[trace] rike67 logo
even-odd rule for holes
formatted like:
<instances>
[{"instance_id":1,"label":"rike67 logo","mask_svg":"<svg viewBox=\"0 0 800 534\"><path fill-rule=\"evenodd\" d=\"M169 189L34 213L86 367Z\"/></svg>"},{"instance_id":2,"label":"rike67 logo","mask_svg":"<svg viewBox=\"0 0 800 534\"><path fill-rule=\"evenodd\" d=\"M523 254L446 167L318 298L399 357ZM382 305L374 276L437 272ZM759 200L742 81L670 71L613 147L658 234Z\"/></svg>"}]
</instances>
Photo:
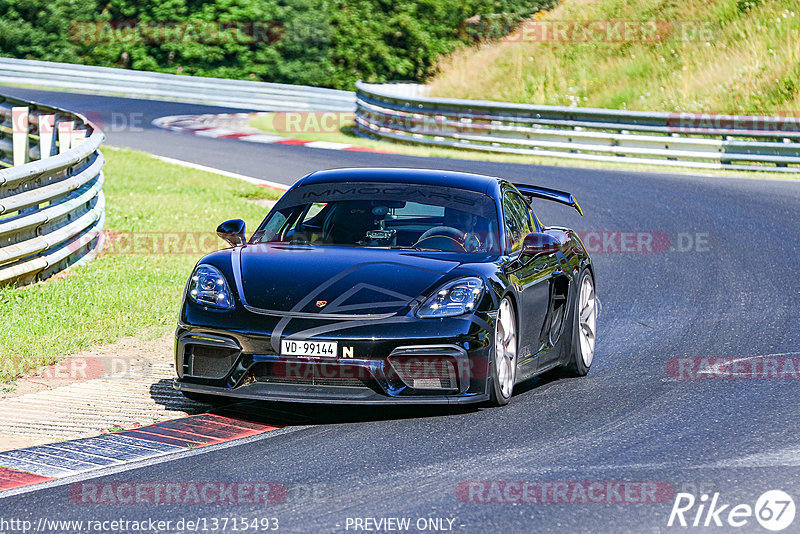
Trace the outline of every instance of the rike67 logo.
<instances>
[{"instance_id":1,"label":"rike67 logo","mask_svg":"<svg viewBox=\"0 0 800 534\"><path fill-rule=\"evenodd\" d=\"M796 511L794 501L790 495L780 490L771 490L762 494L756 501L754 507L746 503L735 504L725 503L720 499L720 493L714 493L709 500L709 495L703 493L698 499L692 493L677 493L668 521L667 526L694 527L723 527L727 529L752 525L753 517L764 528L771 531L782 531L793 523Z\"/></svg>"}]
</instances>

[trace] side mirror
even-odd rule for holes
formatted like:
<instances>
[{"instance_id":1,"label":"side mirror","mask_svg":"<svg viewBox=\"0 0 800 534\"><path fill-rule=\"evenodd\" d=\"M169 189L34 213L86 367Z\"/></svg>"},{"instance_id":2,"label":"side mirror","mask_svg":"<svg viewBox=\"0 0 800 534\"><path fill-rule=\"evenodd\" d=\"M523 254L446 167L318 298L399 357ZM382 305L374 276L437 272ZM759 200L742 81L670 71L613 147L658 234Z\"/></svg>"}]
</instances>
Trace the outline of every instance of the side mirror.
<instances>
[{"instance_id":1,"label":"side mirror","mask_svg":"<svg viewBox=\"0 0 800 534\"><path fill-rule=\"evenodd\" d=\"M545 254L552 254L560 250L561 242L555 237L546 233L533 232L526 235L524 239L522 253L526 255L530 255L535 256Z\"/></svg>"},{"instance_id":2,"label":"side mirror","mask_svg":"<svg viewBox=\"0 0 800 534\"><path fill-rule=\"evenodd\" d=\"M219 225L216 231L218 236L233 246L243 245L246 243L245 234L245 222L240 219L234 219L223 222Z\"/></svg>"}]
</instances>

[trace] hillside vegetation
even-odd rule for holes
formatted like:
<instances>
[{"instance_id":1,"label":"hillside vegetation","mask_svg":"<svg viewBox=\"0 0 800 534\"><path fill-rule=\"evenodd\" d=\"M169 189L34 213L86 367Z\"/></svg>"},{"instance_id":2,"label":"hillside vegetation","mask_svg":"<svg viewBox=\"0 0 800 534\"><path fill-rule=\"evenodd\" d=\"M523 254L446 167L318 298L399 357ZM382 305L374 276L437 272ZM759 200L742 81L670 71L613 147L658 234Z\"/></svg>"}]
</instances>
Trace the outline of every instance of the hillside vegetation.
<instances>
[{"instance_id":1,"label":"hillside vegetation","mask_svg":"<svg viewBox=\"0 0 800 534\"><path fill-rule=\"evenodd\" d=\"M556 38L536 40L535 23L526 23L527 38L521 29L509 38L458 51L439 63L440 74L431 81L432 94L436 96L559 105L643 110L772 113L797 115L800 107L800 4L795 0L641 0L634 2L619 0L564 0L559 6L539 17L539 28L554 28L555 21L639 21L654 24L658 31L642 38L634 32L633 39L616 39L616 33L601 30L609 26L585 24L599 40L584 40L577 24L568 22L566 33L555 32Z\"/></svg>"}]
</instances>

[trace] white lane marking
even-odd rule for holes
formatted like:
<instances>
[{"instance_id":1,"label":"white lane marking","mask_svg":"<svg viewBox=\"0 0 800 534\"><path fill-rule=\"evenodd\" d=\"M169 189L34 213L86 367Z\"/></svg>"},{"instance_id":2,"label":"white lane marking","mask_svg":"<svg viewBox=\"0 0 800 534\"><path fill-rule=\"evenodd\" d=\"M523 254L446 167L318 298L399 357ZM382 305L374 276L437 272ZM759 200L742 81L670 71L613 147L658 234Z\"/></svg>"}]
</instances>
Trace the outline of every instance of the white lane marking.
<instances>
[{"instance_id":1,"label":"white lane marking","mask_svg":"<svg viewBox=\"0 0 800 534\"><path fill-rule=\"evenodd\" d=\"M238 133L239 132L233 130L222 128L210 128L212 129L200 130L196 130L192 133L199 136L214 137L214 138Z\"/></svg>"},{"instance_id":2,"label":"white lane marking","mask_svg":"<svg viewBox=\"0 0 800 534\"><path fill-rule=\"evenodd\" d=\"M0 500L6 498L70 484L109 475L122 473L167 462L225 449L258 441L280 435L284 435L306 429L312 425L300 426L285 427L238 439L194 449L186 449L175 451L169 451L159 455L132 461L121 465L104 467L42 483L4 491L0 493Z\"/></svg>"},{"instance_id":3,"label":"white lane marking","mask_svg":"<svg viewBox=\"0 0 800 534\"><path fill-rule=\"evenodd\" d=\"M289 139L289 138L271 135L265 134L250 134L238 138L238 140L249 142L264 143L272 143Z\"/></svg>"},{"instance_id":4,"label":"white lane marking","mask_svg":"<svg viewBox=\"0 0 800 534\"><path fill-rule=\"evenodd\" d=\"M304 147L313 148L320 148L325 149L340 150L354 146L355 145L342 143L325 141L312 141L305 143Z\"/></svg>"},{"instance_id":5,"label":"white lane marking","mask_svg":"<svg viewBox=\"0 0 800 534\"><path fill-rule=\"evenodd\" d=\"M278 183L252 177L219 169L159 155L150 154L155 158L164 162L189 168L233 178L257 185L264 185L284 191L288 189L288 185Z\"/></svg>"}]
</instances>

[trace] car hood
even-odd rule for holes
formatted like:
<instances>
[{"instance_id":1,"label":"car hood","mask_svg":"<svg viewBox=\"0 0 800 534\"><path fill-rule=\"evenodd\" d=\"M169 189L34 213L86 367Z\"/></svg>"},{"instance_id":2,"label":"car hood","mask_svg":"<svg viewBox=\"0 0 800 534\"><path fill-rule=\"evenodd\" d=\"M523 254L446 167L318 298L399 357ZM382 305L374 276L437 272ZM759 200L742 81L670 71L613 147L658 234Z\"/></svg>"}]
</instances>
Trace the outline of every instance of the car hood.
<instances>
[{"instance_id":1,"label":"car hood","mask_svg":"<svg viewBox=\"0 0 800 534\"><path fill-rule=\"evenodd\" d=\"M244 304L255 311L277 312L295 314L366 316L384 315L405 312L414 301L432 291L445 275L463 263L463 255L352 247L261 244L242 247L233 255L233 269L237 276L237 287Z\"/></svg>"}]
</instances>

